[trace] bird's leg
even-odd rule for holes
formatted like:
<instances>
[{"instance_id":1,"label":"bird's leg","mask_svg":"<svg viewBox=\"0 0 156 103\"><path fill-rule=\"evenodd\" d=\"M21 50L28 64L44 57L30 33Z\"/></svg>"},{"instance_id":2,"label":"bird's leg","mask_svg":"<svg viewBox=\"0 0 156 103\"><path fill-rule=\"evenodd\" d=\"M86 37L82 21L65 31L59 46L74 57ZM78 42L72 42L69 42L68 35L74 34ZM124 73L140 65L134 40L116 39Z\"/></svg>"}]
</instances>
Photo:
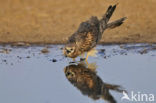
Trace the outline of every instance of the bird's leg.
<instances>
[{"instance_id":1,"label":"bird's leg","mask_svg":"<svg viewBox=\"0 0 156 103\"><path fill-rule=\"evenodd\" d=\"M89 57L88 52L85 60L88 65L88 55Z\"/></svg>"}]
</instances>

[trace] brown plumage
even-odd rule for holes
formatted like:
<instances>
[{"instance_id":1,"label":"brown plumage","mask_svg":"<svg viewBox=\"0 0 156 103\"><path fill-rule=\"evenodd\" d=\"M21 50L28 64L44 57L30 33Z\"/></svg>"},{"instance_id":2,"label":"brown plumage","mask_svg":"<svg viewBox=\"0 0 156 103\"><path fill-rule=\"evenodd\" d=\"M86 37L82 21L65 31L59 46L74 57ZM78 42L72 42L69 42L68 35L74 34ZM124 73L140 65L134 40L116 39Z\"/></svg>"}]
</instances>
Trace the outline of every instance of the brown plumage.
<instances>
[{"instance_id":1,"label":"brown plumage","mask_svg":"<svg viewBox=\"0 0 156 103\"><path fill-rule=\"evenodd\" d=\"M88 52L92 50L97 44L100 40L105 29L106 30L108 28L114 28L121 25L126 18L127 17L122 18L111 23L108 23L108 22L116 8L116 5L112 6L109 6L109 7L106 12L100 20L96 17L94 16L92 17L87 21L81 23L78 29L73 35L69 37L68 41L63 50L65 56L72 58L75 58L80 55L86 52Z\"/></svg>"},{"instance_id":2,"label":"brown plumage","mask_svg":"<svg viewBox=\"0 0 156 103\"><path fill-rule=\"evenodd\" d=\"M109 90L113 90L118 92L122 92L126 90L124 90L118 85L111 85L113 84L104 83L100 77L98 76L94 70L85 66L86 65L80 64L76 65L72 64L73 65L66 66L64 69L65 74L70 83L74 85L79 90L80 90L83 95L86 95L91 98L95 100L99 99L103 99L109 101L111 103L116 103L115 99L113 97L110 93Z\"/></svg>"}]
</instances>

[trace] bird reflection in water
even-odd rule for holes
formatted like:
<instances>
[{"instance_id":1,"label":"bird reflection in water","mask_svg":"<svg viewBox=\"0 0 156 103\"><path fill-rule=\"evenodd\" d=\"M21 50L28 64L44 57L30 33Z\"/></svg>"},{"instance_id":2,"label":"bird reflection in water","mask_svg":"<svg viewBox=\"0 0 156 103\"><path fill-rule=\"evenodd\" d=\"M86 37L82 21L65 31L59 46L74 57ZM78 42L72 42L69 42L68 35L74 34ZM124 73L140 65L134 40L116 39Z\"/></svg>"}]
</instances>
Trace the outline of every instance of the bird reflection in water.
<instances>
[{"instance_id":1,"label":"bird reflection in water","mask_svg":"<svg viewBox=\"0 0 156 103\"><path fill-rule=\"evenodd\" d=\"M97 66L89 65L85 65L82 63L78 63L80 64L71 64L65 67L64 70L66 78L68 79L70 83L76 87L81 91L83 95L88 95L88 97L92 98L94 100L103 99L111 103L116 103L116 101L112 95L110 94L109 90L113 90L119 92L121 92L126 91L122 89L120 85L115 85L104 83L101 78L97 75L96 70L95 68L91 68L91 66L95 67Z\"/></svg>"}]
</instances>

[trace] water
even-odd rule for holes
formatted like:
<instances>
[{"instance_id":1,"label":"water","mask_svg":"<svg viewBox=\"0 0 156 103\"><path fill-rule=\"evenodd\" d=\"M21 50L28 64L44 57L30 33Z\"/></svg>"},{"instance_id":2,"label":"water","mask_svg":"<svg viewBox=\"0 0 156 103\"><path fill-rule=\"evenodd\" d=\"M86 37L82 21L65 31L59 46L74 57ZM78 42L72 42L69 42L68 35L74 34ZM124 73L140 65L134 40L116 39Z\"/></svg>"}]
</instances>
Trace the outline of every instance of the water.
<instances>
[{"instance_id":1,"label":"water","mask_svg":"<svg viewBox=\"0 0 156 103\"><path fill-rule=\"evenodd\" d=\"M119 103L132 103L132 101L125 100L121 101L121 97L123 96L122 92L115 91L117 88L113 90L109 89L106 85L112 86L116 85L121 86L119 89L127 91L130 98L132 91L138 95L145 94L154 94L156 97L156 84L155 80L156 76L156 45L154 44L151 45L147 44L126 44L124 45L98 45L97 48L98 52L97 57L89 57L88 61L89 65L84 62L69 64L72 60L63 57L61 48L64 46L60 45L48 45L47 47L50 53L41 53L41 51L45 46L18 47L4 46L6 47L0 46L0 103L88 103L104 103L108 101L113 102L113 98ZM80 57L76 59L79 61ZM112 98L104 98L107 97L112 97Z\"/></svg>"}]
</instances>

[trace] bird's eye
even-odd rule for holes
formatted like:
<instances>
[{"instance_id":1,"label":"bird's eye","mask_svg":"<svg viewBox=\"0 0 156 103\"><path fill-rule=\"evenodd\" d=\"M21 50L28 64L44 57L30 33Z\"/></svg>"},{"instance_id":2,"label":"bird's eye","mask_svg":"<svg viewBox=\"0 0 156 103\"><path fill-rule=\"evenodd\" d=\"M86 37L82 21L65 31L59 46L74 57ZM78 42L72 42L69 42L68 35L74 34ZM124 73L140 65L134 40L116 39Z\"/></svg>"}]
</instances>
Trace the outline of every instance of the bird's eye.
<instances>
[{"instance_id":1,"label":"bird's eye","mask_svg":"<svg viewBox=\"0 0 156 103\"><path fill-rule=\"evenodd\" d=\"M68 72L67 71L66 76L68 76L72 73Z\"/></svg>"},{"instance_id":2,"label":"bird's eye","mask_svg":"<svg viewBox=\"0 0 156 103\"><path fill-rule=\"evenodd\" d=\"M69 76L73 77L74 75L75 74L71 72L67 72L66 74L67 78Z\"/></svg>"},{"instance_id":3,"label":"bird's eye","mask_svg":"<svg viewBox=\"0 0 156 103\"><path fill-rule=\"evenodd\" d=\"M72 48L71 51L73 50Z\"/></svg>"},{"instance_id":4,"label":"bird's eye","mask_svg":"<svg viewBox=\"0 0 156 103\"><path fill-rule=\"evenodd\" d=\"M66 50L67 54L69 54L71 52L68 50Z\"/></svg>"}]
</instances>

